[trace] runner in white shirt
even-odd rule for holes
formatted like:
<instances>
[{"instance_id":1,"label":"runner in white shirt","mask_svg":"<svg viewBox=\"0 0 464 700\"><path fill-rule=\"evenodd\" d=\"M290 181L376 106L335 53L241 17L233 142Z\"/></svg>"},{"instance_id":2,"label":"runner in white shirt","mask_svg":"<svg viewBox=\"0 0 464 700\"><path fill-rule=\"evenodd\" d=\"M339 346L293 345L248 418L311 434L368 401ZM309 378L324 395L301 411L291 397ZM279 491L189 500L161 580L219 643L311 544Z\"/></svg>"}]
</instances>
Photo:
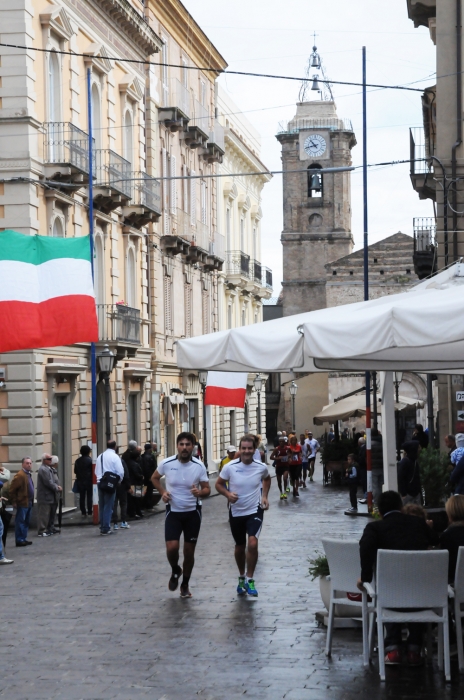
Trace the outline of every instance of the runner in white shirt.
<instances>
[{"instance_id":1,"label":"runner in white shirt","mask_svg":"<svg viewBox=\"0 0 464 700\"><path fill-rule=\"evenodd\" d=\"M181 597L190 598L189 582L194 564L194 553L201 526L201 498L210 495L209 479L205 466L198 458L192 456L195 443L195 435L184 432L177 436L177 448L178 454L163 460L151 477L152 482L166 504L165 534L167 557L172 568L172 572L168 586L170 591L177 590L179 577L183 574L180 590ZM179 550L180 536L184 533L183 568L179 566ZM165 489L161 484L162 475L166 478Z\"/></svg>"},{"instance_id":2,"label":"runner in white shirt","mask_svg":"<svg viewBox=\"0 0 464 700\"><path fill-rule=\"evenodd\" d=\"M229 505L229 518L232 535L235 541L235 558L239 571L239 580L236 592L240 595L247 594L252 597L257 597L258 593L255 586L254 573L258 558L258 538L261 531L264 511L269 508L268 495L271 484L271 479L266 464L254 459L254 436L246 435L241 438L239 445L239 458L231 461L224 466L216 482L216 490L227 498ZM247 537L248 535L248 549L246 552Z\"/></svg>"},{"instance_id":3,"label":"runner in white shirt","mask_svg":"<svg viewBox=\"0 0 464 700\"><path fill-rule=\"evenodd\" d=\"M320 445L318 441L313 438L313 433L308 431L308 437L305 442L308 446L309 455L308 460L308 466L309 478L310 482L313 482L313 478L315 465L315 461L317 453L320 449Z\"/></svg>"},{"instance_id":4,"label":"runner in white shirt","mask_svg":"<svg viewBox=\"0 0 464 700\"><path fill-rule=\"evenodd\" d=\"M306 483L307 473L308 469L309 449L310 449L306 441L305 434L300 434L300 443L302 450L302 477L300 481L300 486L303 488L307 488Z\"/></svg>"}]
</instances>

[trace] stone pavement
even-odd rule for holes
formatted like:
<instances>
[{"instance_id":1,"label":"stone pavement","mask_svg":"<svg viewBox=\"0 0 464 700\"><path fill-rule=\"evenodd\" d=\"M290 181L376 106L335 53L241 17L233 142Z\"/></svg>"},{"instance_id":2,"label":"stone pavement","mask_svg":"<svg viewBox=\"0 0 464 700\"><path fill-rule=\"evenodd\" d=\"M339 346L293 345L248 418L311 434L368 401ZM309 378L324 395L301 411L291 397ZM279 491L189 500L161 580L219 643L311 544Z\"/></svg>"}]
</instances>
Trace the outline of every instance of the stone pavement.
<instances>
[{"instance_id":1,"label":"stone pavement","mask_svg":"<svg viewBox=\"0 0 464 700\"><path fill-rule=\"evenodd\" d=\"M274 479L270 497L271 503L260 540L260 559L256 575L259 600L236 599L236 573L225 499L218 496L205 501L203 523L191 585L194 599L184 601L167 590L169 571L164 551L162 514L133 524L131 529L102 540L95 528L66 528L60 536L38 540L32 531L33 546L18 550L10 545L6 552L16 560L14 565L0 569L0 698L7 700L137 700L144 697L153 700L234 700L243 696L252 700L387 700L391 698L458 700L464 696L464 676L460 683L455 659L452 668L453 683L447 687L436 666L417 669L387 668L387 684L379 684L376 660L369 670L362 666L360 630L335 630L332 660L324 656L325 630L316 625L314 613L322 607L317 583L307 577L308 557L321 548L321 536L332 535L358 538L367 520L342 515L349 502L347 490L321 486L321 471L298 501L279 502Z\"/></svg>"}]
</instances>

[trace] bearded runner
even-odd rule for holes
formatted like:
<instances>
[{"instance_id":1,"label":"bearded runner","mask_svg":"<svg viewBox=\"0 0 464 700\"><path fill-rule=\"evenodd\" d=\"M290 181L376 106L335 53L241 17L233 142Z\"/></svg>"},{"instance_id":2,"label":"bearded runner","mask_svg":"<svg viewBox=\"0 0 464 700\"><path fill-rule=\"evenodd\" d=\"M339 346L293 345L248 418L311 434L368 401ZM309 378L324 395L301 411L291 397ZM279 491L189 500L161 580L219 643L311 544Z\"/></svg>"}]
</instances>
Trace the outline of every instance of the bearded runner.
<instances>
[{"instance_id":1,"label":"bearded runner","mask_svg":"<svg viewBox=\"0 0 464 700\"><path fill-rule=\"evenodd\" d=\"M7 230L0 233L0 316L2 320L2 331L0 335L0 352L66 345L82 342L98 341L98 328L92 274L89 236L65 239L34 235L30 236Z\"/></svg>"}]
</instances>

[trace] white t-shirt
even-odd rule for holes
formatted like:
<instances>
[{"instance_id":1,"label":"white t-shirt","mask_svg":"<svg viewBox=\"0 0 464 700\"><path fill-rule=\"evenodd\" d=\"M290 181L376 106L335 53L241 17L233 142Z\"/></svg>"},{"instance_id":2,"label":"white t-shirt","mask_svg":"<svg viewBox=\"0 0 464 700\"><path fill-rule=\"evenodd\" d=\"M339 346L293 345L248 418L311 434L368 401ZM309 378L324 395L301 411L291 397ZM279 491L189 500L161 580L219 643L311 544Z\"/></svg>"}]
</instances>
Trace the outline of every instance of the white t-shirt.
<instances>
[{"instance_id":1,"label":"white t-shirt","mask_svg":"<svg viewBox=\"0 0 464 700\"><path fill-rule=\"evenodd\" d=\"M251 464L247 465L242 462L239 458L232 461L225 465L220 474L221 479L228 481L228 491L238 494L238 499L236 503L230 505L231 513L233 517L244 516L256 513L258 508L261 504L262 482L269 474L266 464L260 461L253 460Z\"/></svg>"},{"instance_id":2,"label":"white t-shirt","mask_svg":"<svg viewBox=\"0 0 464 700\"><path fill-rule=\"evenodd\" d=\"M306 439L303 444L299 443L302 449L302 461L307 463L309 454L310 449Z\"/></svg>"},{"instance_id":3,"label":"white t-shirt","mask_svg":"<svg viewBox=\"0 0 464 700\"><path fill-rule=\"evenodd\" d=\"M316 451L320 446L317 440L313 438L311 441L308 437L304 442L308 445L310 454L309 455L309 459L312 459L316 457Z\"/></svg>"},{"instance_id":4,"label":"white t-shirt","mask_svg":"<svg viewBox=\"0 0 464 700\"><path fill-rule=\"evenodd\" d=\"M203 463L194 456L188 463L183 463L178 460L177 455L164 459L157 468L158 474L166 476L166 489L171 495L170 507L172 512L183 512L195 510L198 502L202 503L190 492L193 485L199 488L200 482L207 482L209 481L206 469Z\"/></svg>"}]
</instances>

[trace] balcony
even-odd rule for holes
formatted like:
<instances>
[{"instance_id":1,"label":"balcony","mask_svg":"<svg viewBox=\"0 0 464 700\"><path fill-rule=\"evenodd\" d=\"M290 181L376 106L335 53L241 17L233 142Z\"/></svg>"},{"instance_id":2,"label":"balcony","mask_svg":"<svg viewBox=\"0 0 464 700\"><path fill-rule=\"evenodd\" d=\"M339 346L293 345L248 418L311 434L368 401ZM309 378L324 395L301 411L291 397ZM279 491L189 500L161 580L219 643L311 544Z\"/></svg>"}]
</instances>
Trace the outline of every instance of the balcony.
<instances>
[{"instance_id":1,"label":"balcony","mask_svg":"<svg viewBox=\"0 0 464 700\"><path fill-rule=\"evenodd\" d=\"M225 131L223 126L215 119L213 130L209 133L209 139L205 151L203 152L203 156L208 163L222 163L225 152Z\"/></svg>"},{"instance_id":2,"label":"balcony","mask_svg":"<svg viewBox=\"0 0 464 700\"><path fill-rule=\"evenodd\" d=\"M96 181L94 189L94 206L103 212L108 213L117 208L126 204L132 197L133 187L131 167L131 163L110 149L95 150L95 171Z\"/></svg>"},{"instance_id":3,"label":"balcony","mask_svg":"<svg viewBox=\"0 0 464 700\"><path fill-rule=\"evenodd\" d=\"M434 153L430 153L430 145L429 141L425 136L423 128L410 128L410 176L413 187L418 194L420 199L431 199L435 201L436 196L435 183L430 161L428 159Z\"/></svg>"},{"instance_id":4,"label":"balcony","mask_svg":"<svg viewBox=\"0 0 464 700\"><path fill-rule=\"evenodd\" d=\"M262 285L268 289L272 290L273 289L273 285L272 270L266 267L263 267L262 270L263 271L262 278Z\"/></svg>"},{"instance_id":5,"label":"balcony","mask_svg":"<svg viewBox=\"0 0 464 700\"><path fill-rule=\"evenodd\" d=\"M44 152L45 178L73 185L79 188L88 183L89 167L89 145L88 134L69 122L46 122L44 126Z\"/></svg>"},{"instance_id":6,"label":"balcony","mask_svg":"<svg viewBox=\"0 0 464 700\"><path fill-rule=\"evenodd\" d=\"M226 283L229 287L245 289L250 285L251 278L250 275L251 266L250 261L250 256L240 251L226 251L226 269L225 273L226 279Z\"/></svg>"},{"instance_id":7,"label":"balcony","mask_svg":"<svg viewBox=\"0 0 464 700\"><path fill-rule=\"evenodd\" d=\"M437 271L437 263L436 254L437 250L436 239L436 223L434 218L428 217L417 217L413 219L414 242L414 251L413 255L414 269L419 279L423 279L432 275Z\"/></svg>"},{"instance_id":8,"label":"balcony","mask_svg":"<svg viewBox=\"0 0 464 700\"><path fill-rule=\"evenodd\" d=\"M150 222L158 221L162 212L161 189L161 182L143 172L135 172L130 174L134 180L132 184L133 197L130 205L123 207L122 213L127 223L135 228L140 228Z\"/></svg>"},{"instance_id":9,"label":"balcony","mask_svg":"<svg viewBox=\"0 0 464 700\"><path fill-rule=\"evenodd\" d=\"M210 132L209 127L209 113L207 109L196 100L194 100L193 118L189 121L187 129L185 131L184 139L186 143L192 150L205 145L208 141Z\"/></svg>"},{"instance_id":10,"label":"balcony","mask_svg":"<svg viewBox=\"0 0 464 700\"><path fill-rule=\"evenodd\" d=\"M429 20L436 17L436 8L437 0L407 0L408 17L413 21L416 28L420 26L429 27Z\"/></svg>"},{"instance_id":11,"label":"balcony","mask_svg":"<svg viewBox=\"0 0 464 700\"><path fill-rule=\"evenodd\" d=\"M158 109L159 121L164 123L167 128L172 132L182 131L189 122L191 116L190 103L190 93L178 79L172 78L169 85L163 86L164 94L164 106Z\"/></svg>"},{"instance_id":12,"label":"balcony","mask_svg":"<svg viewBox=\"0 0 464 700\"><path fill-rule=\"evenodd\" d=\"M120 304L113 305L109 304L97 304L97 313L99 332L99 342L107 343L112 348L121 348L117 355L123 357L126 351L130 354L135 354L135 352L130 352L131 348L135 348L141 345L140 335L141 323L140 310Z\"/></svg>"},{"instance_id":13,"label":"balcony","mask_svg":"<svg viewBox=\"0 0 464 700\"><path fill-rule=\"evenodd\" d=\"M193 240L188 252L187 261L191 263L200 263L204 265L206 264L209 253L210 235L209 227L205 224L199 221L196 221L194 230L192 228L193 236Z\"/></svg>"},{"instance_id":14,"label":"balcony","mask_svg":"<svg viewBox=\"0 0 464 700\"><path fill-rule=\"evenodd\" d=\"M187 255L189 250L190 245L194 243L194 231L192 226L190 213L177 209L169 214L165 213L164 215L167 219L167 224L165 221L165 233L161 237L160 241L163 251L170 255L176 255L178 254Z\"/></svg>"},{"instance_id":15,"label":"balcony","mask_svg":"<svg viewBox=\"0 0 464 700\"><path fill-rule=\"evenodd\" d=\"M214 240L209 242L209 254L206 261L205 269L222 271L225 258L225 237L217 232L215 233Z\"/></svg>"}]
</instances>

